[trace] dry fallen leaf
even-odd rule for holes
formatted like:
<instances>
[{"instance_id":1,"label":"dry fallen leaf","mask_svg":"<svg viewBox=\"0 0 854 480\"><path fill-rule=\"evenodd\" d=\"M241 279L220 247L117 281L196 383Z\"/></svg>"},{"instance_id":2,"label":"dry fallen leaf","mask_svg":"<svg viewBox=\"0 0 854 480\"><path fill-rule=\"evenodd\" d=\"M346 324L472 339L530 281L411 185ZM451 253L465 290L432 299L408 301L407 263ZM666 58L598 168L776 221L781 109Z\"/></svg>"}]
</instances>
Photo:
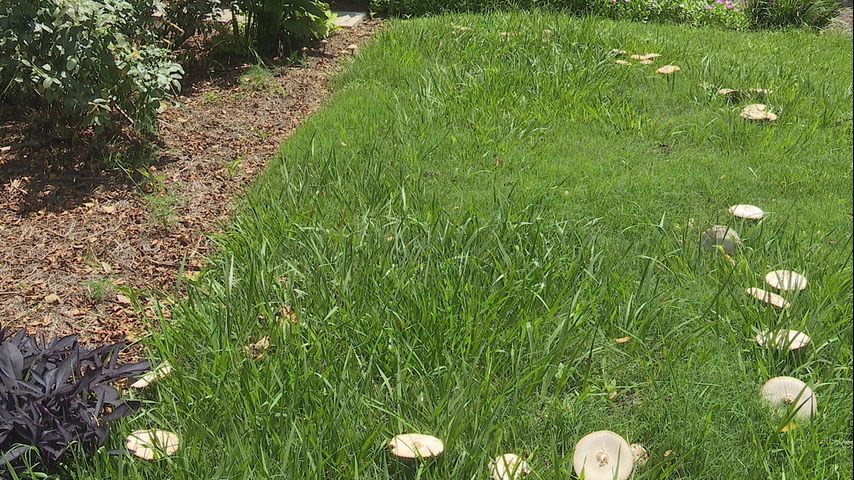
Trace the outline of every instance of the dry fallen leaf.
<instances>
[{"instance_id":1,"label":"dry fallen leaf","mask_svg":"<svg viewBox=\"0 0 854 480\"><path fill-rule=\"evenodd\" d=\"M111 205L105 205L100 207L101 211L108 214L112 214L116 212L116 207Z\"/></svg>"},{"instance_id":2,"label":"dry fallen leaf","mask_svg":"<svg viewBox=\"0 0 854 480\"><path fill-rule=\"evenodd\" d=\"M260 359L264 354L270 347L270 339L267 335L256 342L245 347L244 348L249 355L256 359Z\"/></svg>"},{"instance_id":3,"label":"dry fallen leaf","mask_svg":"<svg viewBox=\"0 0 854 480\"><path fill-rule=\"evenodd\" d=\"M126 305L130 305L132 303L130 298L126 296L121 294L117 294L116 297L116 301L120 304Z\"/></svg>"},{"instance_id":4,"label":"dry fallen leaf","mask_svg":"<svg viewBox=\"0 0 854 480\"><path fill-rule=\"evenodd\" d=\"M60 302L60 298L58 295L54 294L48 294L48 295L44 297L44 301L49 304L56 304Z\"/></svg>"},{"instance_id":5,"label":"dry fallen leaf","mask_svg":"<svg viewBox=\"0 0 854 480\"><path fill-rule=\"evenodd\" d=\"M285 306L282 310L283 320L287 321L292 326L296 326L298 321L297 316L294 310L290 306Z\"/></svg>"},{"instance_id":6,"label":"dry fallen leaf","mask_svg":"<svg viewBox=\"0 0 854 480\"><path fill-rule=\"evenodd\" d=\"M798 427L794 421L792 421L780 428L780 432L787 432L793 430Z\"/></svg>"}]
</instances>

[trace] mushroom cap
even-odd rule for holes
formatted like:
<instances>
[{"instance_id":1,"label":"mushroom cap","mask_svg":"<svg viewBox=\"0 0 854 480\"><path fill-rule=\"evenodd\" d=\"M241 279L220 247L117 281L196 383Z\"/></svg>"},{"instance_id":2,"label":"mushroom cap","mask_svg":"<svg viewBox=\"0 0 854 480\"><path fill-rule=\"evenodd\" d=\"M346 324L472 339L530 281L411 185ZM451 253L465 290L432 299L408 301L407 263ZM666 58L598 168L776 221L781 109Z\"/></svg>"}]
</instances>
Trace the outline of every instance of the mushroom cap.
<instances>
[{"instance_id":1,"label":"mushroom cap","mask_svg":"<svg viewBox=\"0 0 854 480\"><path fill-rule=\"evenodd\" d=\"M737 248L741 246L741 240L737 232L731 227L716 225L704 232L702 240L702 246L704 250L709 251L714 250L716 245L720 245L729 254L733 254Z\"/></svg>"},{"instance_id":2,"label":"mushroom cap","mask_svg":"<svg viewBox=\"0 0 854 480\"><path fill-rule=\"evenodd\" d=\"M794 403L795 415L798 419L808 420L816 413L817 407L817 402L812 390L802 381L796 378L785 376L771 378L764 384L761 390L762 397L774 407L788 407Z\"/></svg>"},{"instance_id":3,"label":"mushroom cap","mask_svg":"<svg viewBox=\"0 0 854 480\"><path fill-rule=\"evenodd\" d=\"M614 56L623 56L627 54L628 53L624 50L620 49L612 49L609 53Z\"/></svg>"},{"instance_id":4,"label":"mushroom cap","mask_svg":"<svg viewBox=\"0 0 854 480\"><path fill-rule=\"evenodd\" d=\"M662 75L670 75L678 72L681 71L681 68L675 65L666 65L657 69L656 72Z\"/></svg>"},{"instance_id":5,"label":"mushroom cap","mask_svg":"<svg viewBox=\"0 0 854 480\"><path fill-rule=\"evenodd\" d=\"M790 307L791 304L783 297L777 294L755 287L752 287L745 290L747 294L762 302L769 304L773 307L779 309L784 309Z\"/></svg>"},{"instance_id":6,"label":"mushroom cap","mask_svg":"<svg viewBox=\"0 0 854 480\"><path fill-rule=\"evenodd\" d=\"M167 361L155 368L151 370L130 385L130 388L138 389L142 389L154 382L167 376L171 373L172 367Z\"/></svg>"},{"instance_id":7,"label":"mushroom cap","mask_svg":"<svg viewBox=\"0 0 854 480\"><path fill-rule=\"evenodd\" d=\"M740 91L736 89L726 88L722 88L717 91L718 95L727 96L737 95L741 93Z\"/></svg>"},{"instance_id":8,"label":"mushroom cap","mask_svg":"<svg viewBox=\"0 0 854 480\"><path fill-rule=\"evenodd\" d=\"M133 455L146 460L153 460L173 455L179 449L179 438L175 433L161 430L137 430L130 434L126 440L126 447Z\"/></svg>"},{"instance_id":9,"label":"mushroom cap","mask_svg":"<svg viewBox=\"0 0 854 480\"><path fill-rule=\"evenodd\" d=\"M639 61L640 64L647 65L654 63L654 60L652 59L643 59Z\"/></svg>"},{"instance_id":10,"label":"mushroom cap","mask_svg":"<svg viewBox=\"0 0 854 480\"><path fill-rule=\"evenodd\" d=\"M629 62L624 60L618 59L619 60L615 60L615 64L620 65L630 65L630 63Z\"/></svg>"},{"instance_id":11,"label":"mushroom cap","mask_svg":"<svg viewBox=\"0 0 854 480\"><path fill-rule=\"evenodd\" d=\"M779 118L776 114L769 112L766 104L750 104L743 108L740 115L746 119L756 121L775 121Z\"/></svg>"},{"instance_id":12,"label":"mushroom cap","mask_svg":"<svg viewBox=\"0 0 854 480\"><path fill-rule=\"evenodd\" d=\"M391 450L391 454L399 458L406 459L424 459L439 456L444 450L444 443L439 439L429 435L413 433L401 434L394 437L389 441L388 446Z\"/></svg>"},{"instance_id":13,"label":"mushroom cap","mask_svg":"<svg viewBox=\"0 0 854 480\"><path fill-rule=\"evenodd\" d=\"M745 204L737 204L729 207L729 211L734 217L750 220L758 220L764 217L764 211L760 208L756 206Z\"/></svg>"},{"instance_id":14,"label":"mushroom cap","mask_svg":"<svg viewBox=\"0 0 854 480\"><path fill-rule=\"evenodd\" d=\"M811 342L811 338L805 333L795 330L778 330L774 331L763 331L757 334L755 338L756 342L761 346L766 346L793 351L800 349L806 346Z\"/></svg>"},{"instance_id":15,"label":"mushroom cap","mask_svg":"<svg viewBox=\"0 0 854 480\"><path fill-rule=\"evenodd\" d=\"M777 270L768 273L765 277L765 280L767 284L778 290L785 291L797 291L804 290L807 286L807 279L802 275L794 271L782 270Z\"/></svg>"},{"instance_id":16,"label":"mushroom cap","mask_svg":"<svg viewBox=\"0 0 854 480\"><path fill-rule=\"evenodd\" d=\"M580 478L583 472L585 480L627 480L633 471L633 454L630 446L623 438L614 432L604 430L590 433L581 438L576 445L573 454L573 469Z\"/></svg>"},{"instance_id":17,"label":"mushroom cap","mask_svg":"<svg viewBox=\"0 0 854 480\"><path fill-rule=\"evenodd\" d=\"M518 480L532 472L526 461L517 455L512 453L508 453L499 456L490 462L489 468L491 475L494 480Z\"/></svg>"},{"instance_id":18,"label":"mushroom cap","mask_svg":"<svg viewBox=\"0 0 854 480\"><path fill-rule=\"evenodd\" d=\"M642 467L646 465L649 459L649 454L645 447L638 443L634 443L630 445L632 453L633 460L636 467Z\"/></svg>"}]
</instances>

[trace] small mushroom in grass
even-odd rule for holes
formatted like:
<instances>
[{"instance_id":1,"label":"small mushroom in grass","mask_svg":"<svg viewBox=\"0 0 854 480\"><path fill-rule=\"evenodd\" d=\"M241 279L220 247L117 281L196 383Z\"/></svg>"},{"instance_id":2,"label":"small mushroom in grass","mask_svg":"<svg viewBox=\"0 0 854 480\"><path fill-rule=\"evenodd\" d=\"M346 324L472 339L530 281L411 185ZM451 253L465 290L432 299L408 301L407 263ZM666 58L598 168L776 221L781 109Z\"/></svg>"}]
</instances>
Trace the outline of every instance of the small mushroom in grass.
<instances>
[{"instance_id":1,"label":"small mushroom in grass","mask_svg":"<svg viewBox=\"0 0 854 480\"><path fill-rule=\"evenodd\" d=\"M793 407L795 418L803 420L808 420L816 413L817 407L817 403L815 397L811 388L802 381L796 378L785 376L781 376L772 378L765 383L761 390L762 397L774 407L779 408L784 407L788 409Z\"/></svg>"},{"instance_id":2,"label":"small mushroom in grass","mask_svg":"<svg viewBox=\"0 0 854 480\"><path fill-rule=\"evenodd\" d=\"M638 443L634 443L630 445L632 453L633 462L635 467L642 467L646 465L649 459L649 454L643 445Z\"/></svg>"},{"instance_id":3,"label":"small mushroom in grass","mask_svg":"<svg viewBox=\"0 0 854 480\"><path fill-rule=\"evenodd\" d=\"M531 470L526 461L517 455L511 453L507 453L499 456L490 462L489 467L491 475L494 480L518 480L530 474Z\"/></svg>"},{"instance_id":4,"label":"small mushroom in grass","mask_svg":"<svg viewBox=\"0 0 854 480\"><path fill-rule=\"evenodd\" d=\"M618 59L619 60L615 60L615 64L625 66L630 65L630 63L629 62L624 60Z\"/></svg>"},{"instance_id":5,"label":"small mushroom in grass","mask_svg":"<svg viewBox=\"0 0 854 480\"><path fill-rule=\"evenodd\" d=\"M777 330L775 331L763 331L757 334L755 338L757 345L773 347L779 349L786 349L790 351L796 351L806 346L811 342L811 338L805 333L795 330Z\"/></svg>"},{"instance_id":6,"label":"small mushroom in grass","mask_svg":"<svg viewBox=\"0 0 854 480\"><path fill-rule=\"evenodd\" d=\"M770 305L775 308L780 309L790 308L791 304L785 298L777 294L755 287L746 289L746 293L751 296L760 301Z\"/></svg>"},{"instance_id":7,"label":"small mushroom in grass","mask_svg":"<svg viewBox=\"0 0 854 480\"><path fill-rule=\"evenodd\" d=\"M624 56L628 53L624 50L620 49L613 49L608 53L613 56Z\"/></svg>"},{"instance_id":8,"label":"small mushroom in grass","mask_svg":"<svg viewBox=\"0 0 854 480\"><path fill-rule=\"evenodd\" d=\"M578 441L573 452L573 468L577 476L589 480L627 480L632 472L634 463L632 450L628 443L619 435L610 431L598 431L588 434Z\"/></svg>"},{"instance_id":9,"label":"small mushroom in grass","mask_svg":"<svg viewBox=\"0 0 854 480\"><path fill-rule=\"evenodd\" d=\"M645 65L649 65L655 62L654 61L653 59L643 59L639 61L640 64Z\"/></svg>"},{"instance_id":10,"label":"small mushroom in grass","mask_svg":"<svg viewBox=\"0 0 854 480\"><path fill-rule=\"evenodd\" d=\"M713 251L717 246L721 246L727 254L732 255L741 245L741 240L737 232L728 226L715 225L705 232L702 239L702 248L707 251Z\"/></svg>"},{"instance_id":11,"label":"small mushroom in grass","mask_svg":"<svg viewBox=\"0 0 854 480\"><path fill-rule=\"evenodd\" d=\"M723 89L719 89L717 93L722 96L728 97L732 97L739 96L741 92L740 91L740 90L728 88L721 88Z\"/></svg>"},{"instance_id":12,"label":"small mushroom in grass","mask_svg":"<svg viewBox=\"0 0 854 480\"><path fill-rule=\"evenodd\" d=\"M804 290L807 286L807 279L802 275L794 271L782 270L778 270L767 273L765 279L766 283L776 289L782 291L797 291Z\"/></svg>"},{"instance_id":13,"label":"small mushroom in grass","mask_svg":"<svg viewBox=\"0 0 854 480\"><path fill-rule=\"evenodd\" d=\"M775 121L779 118L777 115L769 111L768 106L764 104L752 104L744 107L740 114L742 118L754 121Z\"/></svg>"},{"instance_id":14,"label":"small mushroom in grass","mask_svg":"<svg viewBox=\"0 0 854 480\"><path fill-rule=\"evenodd\" d=\"M177 435L172 432L160 430L139 430L130 434L126 440L126 447L129 452L136 456L145 460L154 460L173 455L179 449L179 440Z\"/></svg>"},{"instance_id":15,"label":"small mushroom in grass","mask_svg":"<svg viewBox=\"0 0 854 480\"><path fill-rule=\"evenodd\" d=\"M663 75L671 75L680 71L681 71L681 68L675 65L666 65L661 67L656 70L657 73Z\"/></svg>"},{"instance_id":16,"label":"small mushroom in grass","mask_svg":"<svg viewBox=\"0 0 854 480\"><path fill-rule=\"evenodd\" d=\"M735 217L748 220L758 220L764 217L764 211L760 208L756 206L745 204L737 204L728 208L729 212Z\"/></svg>"},{"instance_id":17,"label":"small mushroom in grass","mask_svg":"<svg viewBox=\"0 0 854 480\"><path fill-rule=\"evenodd\" d=\"M394 437L389 441L388 446L393 456L403 459L425 459L438 456L444 452L444 443L439 439L430 435L410 433L408 434L401 434Z\"/></svg>"},{"instance_id":18,"label":"small mushroom in grass","mask_svg":"<svg viewBox=\"0 0 854 480\"><path fill-rule=\"evenodd\" d=\"M142 389L155 382L169 375L172 369L170 364L167 361L145 374L129 386L131 388L138 389Z\"/></svg>"}]
</instances>

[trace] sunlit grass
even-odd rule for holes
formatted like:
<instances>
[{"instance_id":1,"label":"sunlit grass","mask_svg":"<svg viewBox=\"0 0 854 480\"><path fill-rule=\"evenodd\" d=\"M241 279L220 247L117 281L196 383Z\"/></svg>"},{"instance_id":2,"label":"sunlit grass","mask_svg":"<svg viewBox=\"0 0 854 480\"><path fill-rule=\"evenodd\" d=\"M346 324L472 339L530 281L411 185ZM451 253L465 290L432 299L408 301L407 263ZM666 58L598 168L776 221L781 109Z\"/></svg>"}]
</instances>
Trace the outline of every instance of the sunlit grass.
<instances>
[{"instance_id":1,"label":"sunlit grass","mask_svg":"<svg viewBox=\"0 0 854 480\"><path fill-rule=\"evenodd\" d=\"M607 428L646 446L652 459L635 478L849 478L852 473L852 208L851 39L797 32L749 34L517 14L439 18L394 23L338 78L335 98L286 142L220 242L220 252L150 342L152 357L172 363L175 373L146 392L147 408L123 426L123 431L157 427L179 432L183 446L176 457L153 464L104 454L71 472L77 478L414 478L486 479L489 460L506 451L526 455L536 478L569 478L573 444L588 431ZM797 376L815 388L818 418L786 433L759 400L760 385L775 375ZM743 288L761 285L766 271L789 268L807 275L810 288L790 298L794 307L782 314L751 302ZM389 437L409 430L442 437L447 451L438 461L414 469L389 458L384 447ZM752 124L738 117L740 107L714 95L719 87L774 89L767 102L781 115L777 124ZM814 339L811 347L797 358L760 349L751 340L759 329L802 329ZM722 255L700 251L700 233L714 223L735 227L745 244L732 265ZM615 65L608 51L656 52L683 69L668 81L648 67ZM725 209L736 202L757 204L770 213L760 224L732 220ZM269 335L271 348L255 360L243 348ZM472 31L454 33L453 24L472 26ZM546 27L554 32L550 42L541 41Z\"/></svg>"}]
</instances>

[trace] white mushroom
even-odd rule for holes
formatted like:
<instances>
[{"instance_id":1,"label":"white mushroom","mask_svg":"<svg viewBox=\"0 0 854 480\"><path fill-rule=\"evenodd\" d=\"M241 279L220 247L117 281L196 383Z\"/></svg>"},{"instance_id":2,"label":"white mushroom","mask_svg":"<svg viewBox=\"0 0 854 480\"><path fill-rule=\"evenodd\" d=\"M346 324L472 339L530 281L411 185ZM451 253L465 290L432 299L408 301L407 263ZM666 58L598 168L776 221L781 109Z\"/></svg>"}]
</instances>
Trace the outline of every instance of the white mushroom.
<instances>
[{"instance_id":1,"label":"white mushroom","mask_svg":"<svg viewBox=\"0 0 854 480\"><path fill-rule=\"evenodd\" d=\"M526 461L520 457L512 453L508 453L499 456L490 462L489 467L491 475L494 480L518 480L530 474L531 470Z\"/></svg>"},{"instance_id":2,"label":"white mushroom","mask_svg":"<svg viewBox=\"0 0 854 480\"><path fill-rule=\"evenodd\" d=\"M756 121L775 121L779 118L777 115L769 111L767 105L763 104L751 104L743 108L740 115L746 119Z\"/></svg>"},{"instance_id":3,"label":"white mushroom","mask_svg":"<svg viewBox=\"0 0 854 480\"><path fill-rule=\"evenodd\" d=\"M741 240L737 232L731 228L726 226L715 225L708 230L703 234L702 245L703 249L707 251L713 251L719 244L727 254L733 254L737 248L741 246Z\"/></svg>"},{"instance_id":4,"label":"white mushroom","mask_svg":"<svg viewBox=\"0 0 854 480\"><path fill-rule=\"evenodd\" d=\"M662 75L670 75L678 72L681 71L681 68L675 65L666 65L657 69L656 72Z\"/></svg>"},{"instance_id":5,"label":"white mushroom","mask_svg":"<svg viewBox=\"0 0 854 480\"><path fill-rule=\"evenodd\" d=\"M745 204L740 204L729 207L729 213L738 218L749 220L758 220L764 217L764 211L760 208L756 206Z\"/></svg>"},{"instance_id":6,"label":"white mushroom","mask_svg":"<svg viewBox=\"0 0 854 480\"><path fill-rule=\"evenodd\" d=\"M736 96L740 94L741 93L740 91L736 89L726 88L722 88L717 91L718 95L725 96Z\"/></svg>"},{"instance_id":7,"label":"white mushroom","mask_svg":"<svg viewBox=\"0 0 854 480\"><path fill-rule=\"evenodd\" d=\"M586 435L576 444L573 456L573 466L575 474L588 480L627 480L631 474L633 469L633 453L628 443L619 435L610 431L598 431Z\"/></svg>"},{"instance_id":8,"label":"white mushroom","mask_svg":"<svg viewBox=\"0 0 854 480\"><path fill-rule=\"evenodd\" d=\"M444 443L439 439L429 435L412 433L397 435L390 440L388 444L392 455L399 458L406 459L425 459L438 456L444 451Z\"/></svg>"},{"instance_id":9,"label":"white mushroom","mask_svg":"<svg viewBox=\"0 0 854 480\"><path fill-rule=\"evenodd\" d=\"M772 378L766 382L761 391L762 397L774 407L777 408L782 407L795 409L795 417L799 419L806 420L810 419L816 412L817 408L817 402L812 390L802 381L792 377L783 376Z\"/></svg>"},{"instance_id":10,"label":"white mushroom","mask_svg":"<svg viewBox=\"0 0 854 480\"><path fill-rule=\"evenodd\" d=\"M774 331L763 331L757 334L755 338L756 342L761 346L767 346L779 349L787 349L791 351L796 351L806 346L811 342L811 338L805 333L795 330L778 330Z\"/></svg>"},{"instance_id":11,"label":"white mushroom","mask_svg":"<svg viewBox=\"0 0 854 480\"><path fill-rule=\"evenodd\" d=\"M646 465L649 459L649 454L645 447L638 443L634 443L630 445L632 453L633 461L635 467L642 467Z\"/></svg>"},{"instance_id":12,"label":"white mushroom","mask_svg":"<svg viewBox=\"0 0 854 480\"><path fill-rule=\"evenodd\" d=\"M784 309L790 307L791 304L786 299L779 295L756 287L752 287L745 290L747 294L762 302L766 303L777 309Z\"/></svg>"},{"instance_id":13,"label":"white mushroom","mask_svg":"<svg viewBox=\"0 0 854 480\"><path fill-rule=\"evenodd\" d=\"M169 375L172 369L170 363L165 362L148 372L130 385L130 388L138 389L142 389L155 382Z\"/></svg>"},{"instance_id":14,"label":"white mushroom","mask_svg":"<svg viewBox=\"0 0 854 480\"><path fill-rule=\"evenodd\" d=\"M767 284L778 290L785 291L797 291L804 290L807 286L807 279L802 275L794 271L782 270L777 270L768 273L765 277L765 280Z\"/></svg>"},{"instance_id":15,"label":"white mushroom","mask_svg":"<svg viewBox=\"0 0 854 480\"><path fill-rule=\"evenodd\" d=\"M130 453L140 458L147 460L154 460L173 455L179 449L179 441L178 437L175 433L161 430L139 430L130 434L126 440L126 447Z\"/></svg>"},{"instance_id":16,"label":"white mushroom","mask_svg":"<svg viewBox=\"0 0 854 480\"><path fill-rule=\"evenodd\" d=\"M629 62L621 59L615 60L614 64L626 66L631 64Z\"/></svg>"}]
</instances>

